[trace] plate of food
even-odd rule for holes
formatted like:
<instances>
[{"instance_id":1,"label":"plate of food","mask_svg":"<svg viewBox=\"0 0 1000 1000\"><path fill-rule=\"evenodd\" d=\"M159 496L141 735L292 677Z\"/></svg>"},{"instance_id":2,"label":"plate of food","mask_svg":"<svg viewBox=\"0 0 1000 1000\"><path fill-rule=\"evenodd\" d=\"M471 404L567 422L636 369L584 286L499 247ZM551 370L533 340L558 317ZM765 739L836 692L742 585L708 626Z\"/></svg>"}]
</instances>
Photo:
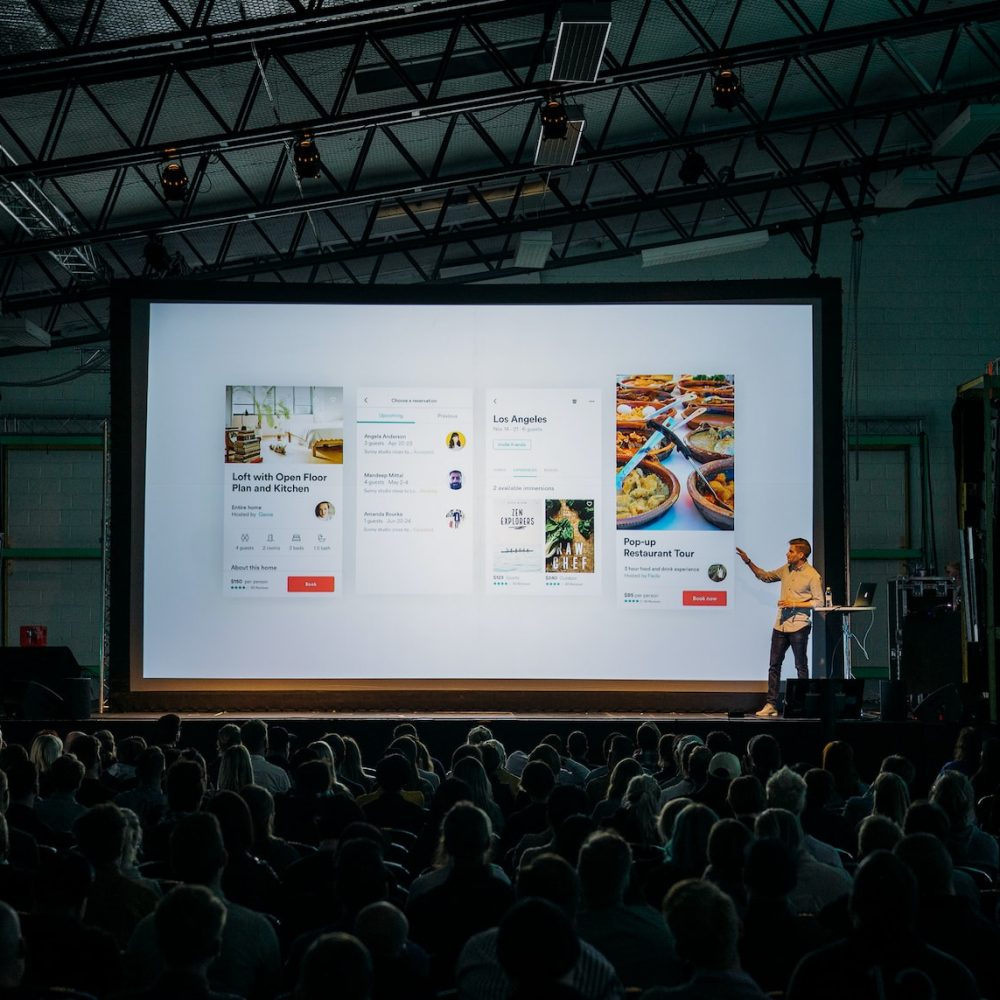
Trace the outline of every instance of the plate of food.
<instances>
[{"instance_id":1,"label":"plate of food","mask_svg":"<svg viewBox=\"0 0 1000 1000\"><path fill-rule=\"evenodd\" d=\"M696 392L702 394L713 394L732 397L734 393L734 386L729 376L718 374L713 375L697 374L682 378L677 384L679 388L685 392Z\"/></svg>"},{"instance_id":2,"label":"plate of food","mask_svg":"<svg viewBox=\"0 0 1000 1000\"><path fill-rule=\"evenodd\" d=\"M616 408L616 420L619 425L626 424L633 427L645 426L647 421L655 414L659 414L658 420L676 413L676 407L664 408L664 402L653 403L638 401L624 401L619 396Z\"/></svg>"},{"instance_id":3,"label":"plate of food","mask_svg":"<svg viewBox=\"0 0 1000 1000\"><path fill-rule=\"evenodd\" d=\"M643 460L638 467L627 475L616 497L617 528L624 529L640 527L662 516L673 506L680 494L680 485L676 477L661 464L648 460ZM619 463L619 471L625 463Z\"/></svg>"},{"instance_id":4,"label":"plate of food","mask_svg":"<svg viewBox=\"0 0 1000 1000\"><path fill-rule=\"evenodd\" d=\"M618 383L624 390L645 390L669 393L676 386L676 378L671 375L634 375L623 379Z\"/></svg>"},{"instance_id":5,"label":"plate of food","mask_svg":"<svg viewBox=\"0 0 1000 1000\"><path fill-rule=\"evenodd\" d=\"M646 442L654 431L644 424L638 426L632 421L618 423L616 435L616 453L619 466L625 464ZM661 459L669 454L674 448L673 442L664 439L660 447L650 450L647 454L647 458L651 460Z\"/></svg>"},{"instance_id":6,"label":"plate of food","mask_svg":"<svg viewBox=\"0 0 1000 1000\"><path fill-rule=\"evenodd\" d=\"M696 461L704 463L735 455L735 430L732 414L709 412L689 423L685 436L685 441Z\"/></svg>"},{"instance_id":7,"label":"plate of food","mask_svg":"<svg viewBox=\"0 0 1000 1000\"><path fill-rule=\"evenodd\" d=\"M733 530L735 499L734 458L726 458L709 462L701 466L701 472L708 484L702 481L696 472L691 473L687 481L687 491L694 505L705 519L715 526L724 530ZM722 504L727 504L730 510Z\"/></svg>"}]
</instances>

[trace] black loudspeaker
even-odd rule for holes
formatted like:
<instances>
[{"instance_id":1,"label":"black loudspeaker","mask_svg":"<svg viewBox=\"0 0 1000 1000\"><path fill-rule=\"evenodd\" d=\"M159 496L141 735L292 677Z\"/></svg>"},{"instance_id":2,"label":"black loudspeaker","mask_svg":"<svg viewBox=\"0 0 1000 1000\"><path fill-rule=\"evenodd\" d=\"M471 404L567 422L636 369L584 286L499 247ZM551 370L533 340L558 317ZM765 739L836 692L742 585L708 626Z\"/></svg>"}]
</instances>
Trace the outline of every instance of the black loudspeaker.
<instances>
[{"instance_id":1,"label":"black loudspeaker","mask_svg":"<svg viewBox=\"0 0 1000 1000\"><path fill-rule=\"evenodd\" d=\"M906 683L899 680L882 680L880 684L880 719L884 722L899 722L906 721L908 715Z\"/></svg>"},{"instance_id":2,"label":"black loudspeaker","mask_svg":"<svg viewBox=\"0 0 1000 1000\"><path fill-rule=\"evenodd\" d=\"M89 681L81 677L81 669L69 647L63 646L39 647L0 647L0 702L6 712L24 718L39 720L59 718L84 719L89 717L90 701ZM86 705L82 701L80 680L85 681L87 690ZM67 699L72 700L72 705L67 705Z\"/></svg>"},{"instance_id":3,"label":"black loudspeaker","mask_svg":"<svg viewBox=\"0 0 1000 1000\"><path fill-rule=\"evenodd\" d=\"M961 697L957 685L953 684L947 684L934 691L921 701L913 710L914 717L923 723L957 723L961 721L963 709Z\"/></svg>"},{"instance_id":4,"label":"black loudspeaker","mask_svg":"<svg viewBox=\"0 0 1000 1000\"><path fill-rule=\"evenodd\" d=\"M67 678L60 684L63 704L63 718L69 720L86 720L91 717L92 697L91 681L89 677Z\"/></svg>"},{"instance_id":5,"label":"black loudspeaker","mask_svg":"<svg viewBox=\"0 0 1000 1000\"><path fill-rule=\"evenodd\" d=\"M789 718L860 719L864 688L864 681L860 679L834 678L811 678L803 679L793 678L786 682L784 717Z\"/></svg>"},{"instance_id":6,"label":"black loudspeaker","mask_svg":"<svg viewBox=\"0 0 1000 1000\"><path fill-rule=\"evenodd\" d=\"M58 718L64 718L64 700L55 690L43 684L30 680L23 688L16 710L17 717L35 720L42 720Z\"/></svg>"},{"instance_id":7,"label":"black loudspeaker","mask_svg":"<svg viewBox=\"0 0 1000 1000\"><path fill-rule=\"evenodd\" d=\"M946 684L960 682L962 678L961 641L961 617L958 611L940 607L922 609L918 607L903 618L900 657L900 675L910 694L921 694L934 691Z\"/></svg>"}]
</instances>

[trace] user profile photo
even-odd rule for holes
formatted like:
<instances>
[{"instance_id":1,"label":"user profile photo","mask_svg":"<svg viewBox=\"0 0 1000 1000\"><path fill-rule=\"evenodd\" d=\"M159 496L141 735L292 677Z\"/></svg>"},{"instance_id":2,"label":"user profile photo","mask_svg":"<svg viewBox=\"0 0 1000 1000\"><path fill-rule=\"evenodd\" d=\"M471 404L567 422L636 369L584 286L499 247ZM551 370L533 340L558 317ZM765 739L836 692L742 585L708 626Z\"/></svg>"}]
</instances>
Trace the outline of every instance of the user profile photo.
<instances>
[{"instance_id":1,"label":"user profile photo","mask_svg":"<svg viewBox=\"0 0 1000 1000\"><path fill-rule=\"evenodd\" d=\"M462 489L463 483L463 473L459 470L451 470L448 475L449 477L449 488L456 491Z\"/></svg>"},{"instance_id":2,"label":"user profile photo","mask_svg":"<svg viewBox=\"0 0 1000 1000\"><path fill-rule=\"evenodd\" d=\"M451 509L446 513L447 522L450 529L459 528L465 517L464 512L460 509Z\"/></svg>"},{"instance_id":3,"label":"user profile photo","mask_svg":"<svg viewBox=\"0 0 1000 1000\"><path fill-rule=\"evenodd\" d=\"M727 568L722 564L716 563L709 566L707 573L708 577L714 582L719 583L725 580L727 576Z\"/></svg>"},{"instance_id":4,"label":"user profile photo","mask_svg":"<svg viewBox=\"0 0 1000 1000\"><path fill-rule=\"evenodd\" d=\"M328 520L332 519L335 513L335 508L331 502L324 500L316 504L314 511L316 518L324 520Z\"/></svg>"},{"instance_id":5,"label":"user profile photo","mask_svg":"<svg viewBox=\"0 0 1000 1000\"><path fill-rule=\"evenodd\" d=\"M447 434L446 444L449 449L459 450L465 447L466 441L466 436L461 431L455 430Z\"/></svg>"}]
</instances>

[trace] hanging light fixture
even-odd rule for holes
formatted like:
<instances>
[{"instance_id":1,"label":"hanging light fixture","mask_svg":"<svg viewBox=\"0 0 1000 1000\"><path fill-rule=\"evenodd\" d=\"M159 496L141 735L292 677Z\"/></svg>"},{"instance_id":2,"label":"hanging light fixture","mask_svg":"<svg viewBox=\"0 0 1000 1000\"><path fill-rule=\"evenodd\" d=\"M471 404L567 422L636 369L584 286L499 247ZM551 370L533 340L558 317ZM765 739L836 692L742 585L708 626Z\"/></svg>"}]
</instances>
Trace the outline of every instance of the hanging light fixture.
<instances>
[{"instance_id":1,"label":"hanging light fixture","mask_svg":"<svg viewBox=\"0 0 1000 1000\"><path fill-rule=\"evenodd\" d=\"M566 137L568 129L568 117L564 105L555 98L550 98L542 104L540 111L542 134L542 138L560 140Z\"/></svg>"},{"instance_id":2,"label":"hanging light fixture","mask_svg":"<svg viewBox=\"0 0 1000 1000\"><path fill-rule=\"evenodd\" d=\"M293 146L293 160L296 174L299 179L312 179L318 177L321 171L321 159L313 137L311 133L304 133L295 142Z\"/></svg>"},{"instance_id":3,"label":"hanging light fixture","mask_svg":"<svg viewBox=\"0 0 1000 1000\"><path fill-rule=\"evenodd\" d=\"M182 162L176 153L176 149L168 149L164 151L165 160L160 171L160 179L164 197L167 201L185 201L187 196L189 185L189 179Z\"/></svg>"},{"instance_id":4,"label":"hanging light fixture","mask_svg":"<svg viewBox=\"0 0 1000 1000\"><path fill-rule=\"evenodd\" d=\"M712 90L714 97L714 106L731 112L736 107L743 92L743 87L739 78L731 68L726 67L720 70L713 80Z\"/></svg>"},{"instance_id":5,"label":"hanging light fixture","mask_svg":"<svg viewBox=\"0 0 1000 1000\"><path fill-rule=\"evenodd\" d=\"M678 177L684 185L692 185L696 183L707 168L707 164L703 156L696 151L689 150L678 171Z\"/></svg>"}]
</instances>

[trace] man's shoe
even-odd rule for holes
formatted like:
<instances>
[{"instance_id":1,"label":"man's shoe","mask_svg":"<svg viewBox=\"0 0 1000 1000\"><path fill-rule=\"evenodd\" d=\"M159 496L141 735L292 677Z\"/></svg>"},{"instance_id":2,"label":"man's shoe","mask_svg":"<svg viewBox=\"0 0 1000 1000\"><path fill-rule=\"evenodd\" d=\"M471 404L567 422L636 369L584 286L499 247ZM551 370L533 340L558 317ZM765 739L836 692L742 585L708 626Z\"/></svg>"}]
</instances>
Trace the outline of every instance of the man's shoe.
<instances>
[{"instance_id":1,"label":"man's shoe","mask_svg":"<svg viewBox=\"0 0 1000 1000\"><path fill-rule=\"evenodd\" d=\"M780 713L775 705L768 703L762 709L755 713L756 717L763 718L771 718L778 717Z\"/></svg>"}]
</instances>

